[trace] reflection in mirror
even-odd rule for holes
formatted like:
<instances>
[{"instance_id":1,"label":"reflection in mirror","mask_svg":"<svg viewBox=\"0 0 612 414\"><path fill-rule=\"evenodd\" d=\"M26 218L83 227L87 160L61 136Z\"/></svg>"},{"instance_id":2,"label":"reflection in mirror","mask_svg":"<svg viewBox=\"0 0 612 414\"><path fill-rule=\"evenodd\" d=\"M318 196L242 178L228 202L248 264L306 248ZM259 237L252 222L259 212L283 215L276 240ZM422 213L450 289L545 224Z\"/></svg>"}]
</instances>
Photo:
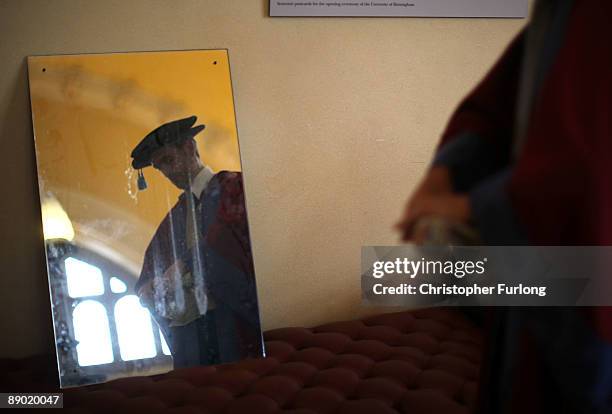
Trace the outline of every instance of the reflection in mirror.
<instances>
[{"instance_id":1,"label":"reflection in mirror","mask_svg":"<svg viewBox=\"0 0 612 414\"><path fill-rule=\"evenodd\" d=\"M60 380L61 387L97 383L128 376L156 374L183 367L226 363L264 355L239 153L227 50L194 51L29 57L28 66L41 205Z\"/></svg>"}]
</instances>

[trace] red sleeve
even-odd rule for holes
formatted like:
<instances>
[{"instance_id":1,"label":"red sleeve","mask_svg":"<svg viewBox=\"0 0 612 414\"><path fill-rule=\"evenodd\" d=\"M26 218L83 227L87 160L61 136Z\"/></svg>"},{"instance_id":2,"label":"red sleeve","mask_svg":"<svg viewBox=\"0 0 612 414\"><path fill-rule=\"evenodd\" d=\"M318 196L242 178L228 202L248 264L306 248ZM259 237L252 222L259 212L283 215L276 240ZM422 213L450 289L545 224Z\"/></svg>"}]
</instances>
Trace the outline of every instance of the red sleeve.
<instances>
[{"instance_id":1,"label":"red sleeve","mask_svg":"<svg viewBox=\"0 0 612 414\"><path fill-rule=\"evenodd\" d=\"M610 155L612 151L612 129L610 119L612 111L612 51L608 40L612 35L609 22L612 17L612 4L608 1L597 0L576 3L566 31L564 43L547 75L533 108L524 147L516 165L509 189L511 200L533 243L544 245L612 245L612 175L610 167Z\"/></svg>"},{"instance_id":2,"label":"red sleeve","mask_svg":"<svg viewBox=\"0 0 612 414\"><path fill-rule=\"evenodd\" d=\"M219 204L216 218L208 230L207 239L210 246L247 275L254 276L252 255L243 186L242 174L238 172L221 172L219 182L221 190Z\"/></svg>"},{"instance_id":3,"label":"red sleeve","mask_svg":"<svg viewBox=\"0 0 612 414\"><path fill-rule=\"evenodd\" d=\"M476 87L460 104L451 118L442 136L440 147L462 133L470 132L486 139L504 139L507 143L510 140L514 121L514 113L523 49L523 33L520 33L507 48L501 57L480 83Z\"/></svg>"}]
</instances>

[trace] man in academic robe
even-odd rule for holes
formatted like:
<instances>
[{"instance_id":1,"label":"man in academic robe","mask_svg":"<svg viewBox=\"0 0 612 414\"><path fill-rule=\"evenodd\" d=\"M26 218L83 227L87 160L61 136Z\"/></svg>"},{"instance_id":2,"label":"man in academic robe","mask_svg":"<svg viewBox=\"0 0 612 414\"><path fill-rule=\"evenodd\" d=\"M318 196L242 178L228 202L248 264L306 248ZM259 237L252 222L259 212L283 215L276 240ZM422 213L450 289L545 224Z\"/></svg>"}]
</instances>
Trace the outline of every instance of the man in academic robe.
<instances>
[{"instance_id":1,"label":"man in academic robe","mask_svg":"<svg viewBox=\"0 0 612 414\"><path fill-rule=\"evenodd\" d=\"M149 308L167 339L173 358L175 368L197 365L206 365L236 361L243 358L262 356L262 343L252 258L241 173L224 171L215 174L201 161L194 137L205 128L203 124L195 126L196 116L165 123L148 134L132 152L132 166L139 171L139 189L147 188L142 169L150 165L158 170L179 189L184 190L177 202L163 219L146 250L142 270L135 288L142 302Z\"/></svg>"},{"instance_id":2,"label":"man in academic robe","mask_svg":"<svg viewBox=\"0 0 612 414\"><path fill-rule=\"evenodd\" d=\"M604 0L542 0L535 3L532 19L526 29L515 39L485 78L459 106L447 126L433 162L423 181L409 200L397 227L405 240L419 240L418 223L423 217L434 216L475 227L485 245L599 246L612 244L612 42L612 2ZM489 358L482 377L482 413L612 413L612 310L606 307L586 308L489 309Z\"/></svg>"}]
</instances>

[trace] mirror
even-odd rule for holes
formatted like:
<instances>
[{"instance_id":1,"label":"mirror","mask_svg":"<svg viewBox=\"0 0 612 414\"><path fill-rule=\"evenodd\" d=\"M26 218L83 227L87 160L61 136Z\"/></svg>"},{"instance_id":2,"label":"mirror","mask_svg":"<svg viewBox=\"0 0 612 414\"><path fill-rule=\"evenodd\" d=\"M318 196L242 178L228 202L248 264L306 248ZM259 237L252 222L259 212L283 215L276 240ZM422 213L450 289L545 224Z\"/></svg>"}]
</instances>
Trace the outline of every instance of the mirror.
<instances>
[{"instance_id":1,"label":"mirror","mask_svg":"<svg viewBox=\"0 0 612 414\"><path fill-rule=\"evenodd\" d=\"M86 55L40 56L28 58L29 81L43 225L61 387L103 382L120 377L156 374L183 367L218 364L264 355L242 176L228 55L226 50L126 53Z\"/></svg>"}]
</instances>

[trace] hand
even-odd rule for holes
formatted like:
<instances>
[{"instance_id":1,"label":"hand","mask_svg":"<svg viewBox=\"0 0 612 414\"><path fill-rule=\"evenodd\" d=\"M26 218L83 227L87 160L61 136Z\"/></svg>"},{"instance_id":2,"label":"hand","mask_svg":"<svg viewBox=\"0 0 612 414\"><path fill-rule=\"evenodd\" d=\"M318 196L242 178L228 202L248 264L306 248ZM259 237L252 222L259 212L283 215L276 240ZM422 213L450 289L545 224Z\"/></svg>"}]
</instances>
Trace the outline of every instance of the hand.
<instances>
[{"instance_id":1,"label":"hand","mask_svg":"<svg viewBox=\"0 0 612 414\"><path fill-rule=\"evenodd\" d=\"M165 271L162 277L166 283L173 283L177 280L182 280L182 275L187 272L186 266L182 260L177 260Z\"/></svg>"},{"instance_id":2,"label":"hand","mask_svg":"<svg viewBox=\"0 0 612 414\"><path fill-rule=\"evenodd\" d=\"M146 307L153 308L155 301L155 280L152 278L142 285L136 293L139 297L141 304ZM162 276L162 281L165 286L174 286L176 279L180 280L186 269L186 267L182 261L178 260L166 270Z\"/></svg>"},{"instance_id":3,"label":"hand","mask_svg":"<svg viewBox=\"0 0 612 414\"><path fill-rule=\"evenodd\" d=\"M471 215L468 196L459 194L453 192L448 167L433 167L427 174L417 189L408 201L403 215L395 227L401 234L402 241L407 241L412 240L421 243L423 235L418 233L416 227L417 222L422 218L429 216L435 216L451 221L467 223Z\"/></svg>"},{"instance_id":4,"label":"hand","mask_svg":"<svg viewBox=\"0 0 612 414\"><path fill-rule=\"evenodd\" d=\"M449 169L445 166L433 166L427 173L412 197L413 197L421 193L436 194L445 193L449 193L453 191L451 178Z\"/></svg>"},{"instance_id":5,"label":"hand","mask_svg":"<svg viewBox=\"0 0 612 414\"><path fill-rule=\"evenodd\" d=\"M152 279L147 282L141 286L137 292L140 302L142 306L150 308L154 302L153 298L154 294L153 287L153 281Z\"/></svg>"}]
</instances>

